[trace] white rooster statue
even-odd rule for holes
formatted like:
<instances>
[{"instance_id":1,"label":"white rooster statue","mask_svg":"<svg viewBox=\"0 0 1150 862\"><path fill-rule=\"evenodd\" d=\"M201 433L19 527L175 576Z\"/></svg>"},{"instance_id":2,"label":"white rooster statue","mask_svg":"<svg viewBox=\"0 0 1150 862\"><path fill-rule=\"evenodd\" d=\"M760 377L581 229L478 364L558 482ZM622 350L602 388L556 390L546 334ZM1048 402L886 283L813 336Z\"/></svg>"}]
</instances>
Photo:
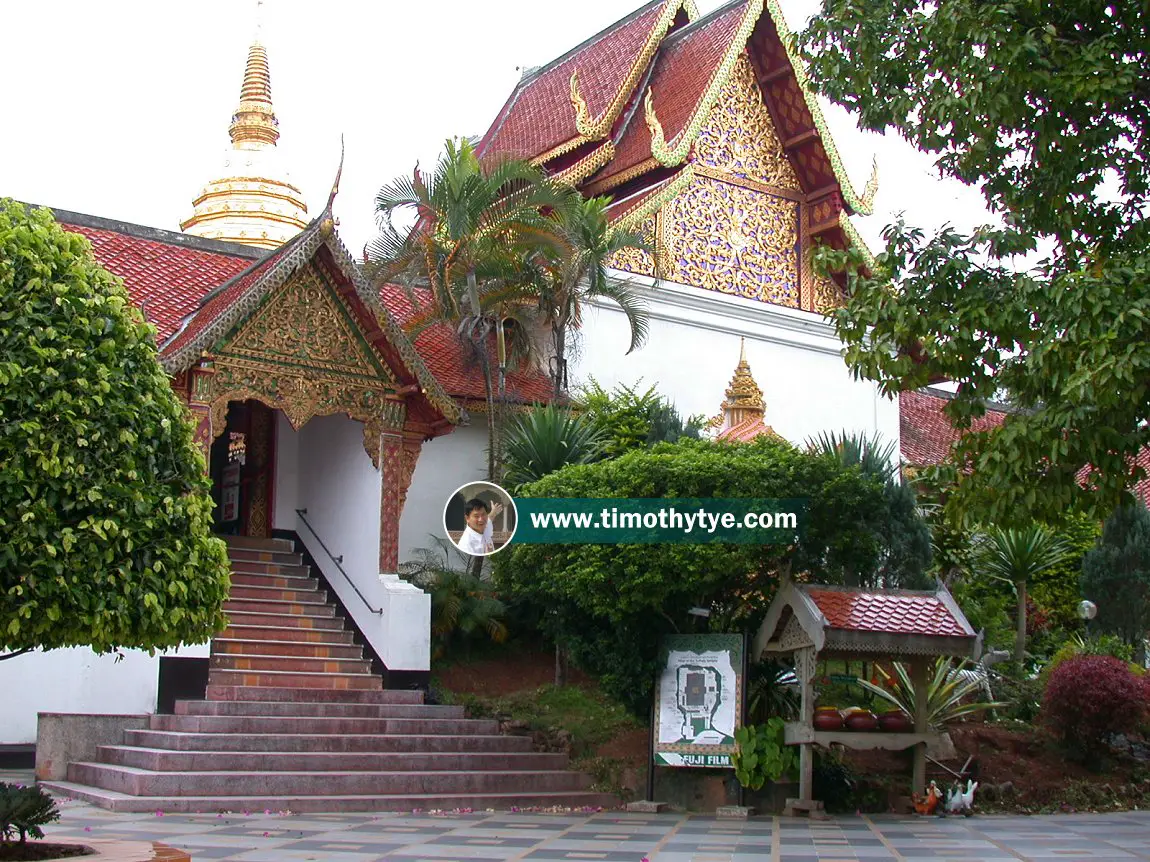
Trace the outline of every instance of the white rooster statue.
<instances>
[{"instance_id":1,"label":"white rooster statue","mask_svg":"<svg viewBox=\"0 0 1150 862\"><path fill-rule=\"evenodd\" d=\"M945 810L947 814L962 814L966 816L971 816L975 791L979 785L974 780L968 780L965 791L963 791L961 784L956 782L946 799Z\"/></svg>"}]
</instances>

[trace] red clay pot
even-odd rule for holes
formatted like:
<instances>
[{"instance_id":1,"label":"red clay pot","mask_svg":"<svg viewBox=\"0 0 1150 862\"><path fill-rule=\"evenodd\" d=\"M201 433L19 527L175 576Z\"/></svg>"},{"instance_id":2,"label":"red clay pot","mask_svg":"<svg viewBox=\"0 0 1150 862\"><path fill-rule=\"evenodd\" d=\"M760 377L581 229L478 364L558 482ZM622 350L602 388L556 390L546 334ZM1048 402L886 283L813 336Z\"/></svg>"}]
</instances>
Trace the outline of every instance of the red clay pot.
<instances>
[{"instance_id":1,"label":"red clay pot","mask_svg":"<svg viewBox=\"0 0 1150 862\"><path fill-rule=\"evenodd\" d=\"M854 731L860 731L864 732L877 730L878 726L878 719L872 712L866 711L860 711L852 714L846 718L845 722L847 729Z\"/></svg>"},{"instance_id":2,"label":"red clay pot","mask_svg":"<svg viewBox=\"0 0 1150 862\"><path fill-rule=\"evenodd\" d=\"M814 729L818 731L832 731L841 730L844 725L843 717L835 707L821 707L815 710L813 721Z\"/></svg>"},{"instance_id":3,"label":"red clay pot","mask_svg":"<svg viewBox=\"0 0 1150 862\"><path fill-rule=\"evenodd\" d=\"M914 727L912 719L904 712L900 710L893 710L884 713L878 717L879 728L884 732L899 733L908 733L913 731Z\"/></svg>"}]
</instances>

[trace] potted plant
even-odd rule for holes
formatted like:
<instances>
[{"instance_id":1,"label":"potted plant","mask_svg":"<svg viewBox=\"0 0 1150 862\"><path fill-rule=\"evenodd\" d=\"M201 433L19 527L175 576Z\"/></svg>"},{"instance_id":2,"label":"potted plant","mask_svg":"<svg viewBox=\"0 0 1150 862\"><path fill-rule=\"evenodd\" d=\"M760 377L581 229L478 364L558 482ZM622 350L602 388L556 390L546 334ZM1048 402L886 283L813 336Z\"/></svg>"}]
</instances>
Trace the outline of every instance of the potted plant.
<instances>
[{"instance_id":1,"label":"potted plant","mask_svg":"<svg viewBox=\"0 0 1150 862\"><path fill-rule=\"evenodd\" d=\"M771 717L765 724L744 726L735 731L736 752L733 757L736 777L742 787L755 795L747 800L756 808L763 811L781 809L789 790L779 793L773 788L766 792L761 792L765 784L770 783L778 787L781 779L792 773L797 761L796 748L784 744L784 721L778 717Z\"/></svg>"}]
</instances>

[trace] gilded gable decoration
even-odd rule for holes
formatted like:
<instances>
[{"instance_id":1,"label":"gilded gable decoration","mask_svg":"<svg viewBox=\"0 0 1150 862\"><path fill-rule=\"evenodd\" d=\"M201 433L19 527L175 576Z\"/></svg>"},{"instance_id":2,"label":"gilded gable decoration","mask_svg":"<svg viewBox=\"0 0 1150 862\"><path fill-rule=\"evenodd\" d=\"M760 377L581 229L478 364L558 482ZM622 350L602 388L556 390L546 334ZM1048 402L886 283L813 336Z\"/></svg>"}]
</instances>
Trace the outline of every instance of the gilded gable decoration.
<instances>
[{"instance_id":1,"label":"gilded gable decoration","mask_svg":"<svg viewBox=\"0 0 1150 862\"><path fill-rule=\"evenodd\" d=\"M793 191L799 191L800 187L795 171L785 154L762 97L749 60L744 52L740 57L699 135L695 145L695 164L726 174Z\"/></svg>"},{"instance_id":2,"label":"gilded gable decoration","mask_svg":"<svg viewBox=\"0 0 1150 862\"><path fill-rule=\"evenodd\" d=\"M667 277L672 280L720 292L792 307L799 307L798 240L799 204L795 201L706 176L697 176L687 190L668 204L663 217L663 241L667 249Z\"/></svg>"}]
</instances>

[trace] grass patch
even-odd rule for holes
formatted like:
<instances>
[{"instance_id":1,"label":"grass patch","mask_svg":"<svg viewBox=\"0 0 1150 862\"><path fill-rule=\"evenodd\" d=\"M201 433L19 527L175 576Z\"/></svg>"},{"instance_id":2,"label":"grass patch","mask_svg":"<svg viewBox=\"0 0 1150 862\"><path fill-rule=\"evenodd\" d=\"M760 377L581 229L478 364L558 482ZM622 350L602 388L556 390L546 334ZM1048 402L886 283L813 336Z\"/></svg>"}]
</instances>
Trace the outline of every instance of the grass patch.
<instances>
[{"instance_id":1,"label":"grass patch","mask_svg":"<svg viewBox=\"0 0 1150 862\"><path fill-rule=\"evenodd\" d=\"M471 694L443 693L443 701L464 706L469 716L475 718L492 718L508 722L517 722L529 730L552 734L565 730L570 736L571 753L574 758L582 757L596 746L613 739L620 733L642 727L621 705L598 693L573 685L561 687L546 685L537 689L523 691L499 697L487 697Z\"/></svg>"}]
</instances>

